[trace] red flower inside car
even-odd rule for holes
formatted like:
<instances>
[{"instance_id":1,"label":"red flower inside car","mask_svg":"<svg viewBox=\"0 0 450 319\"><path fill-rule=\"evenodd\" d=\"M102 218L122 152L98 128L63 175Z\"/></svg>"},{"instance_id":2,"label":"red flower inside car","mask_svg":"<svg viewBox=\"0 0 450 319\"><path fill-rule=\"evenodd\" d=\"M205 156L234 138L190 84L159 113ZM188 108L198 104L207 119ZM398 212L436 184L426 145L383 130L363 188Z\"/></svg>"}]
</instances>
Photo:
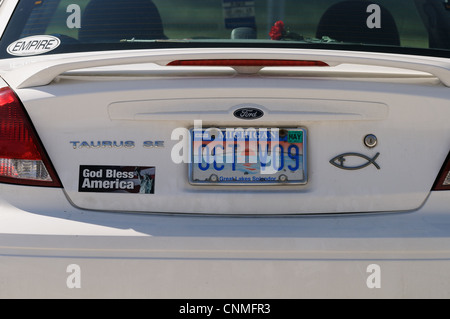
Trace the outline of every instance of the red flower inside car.
<instances>
[{"instance_id":1,"label":"red flower inside car","mask_svg":"<svg viewBox=\"0 0 450 319\"><path fill-rule=\"evenodd\" d=\"M278 21L276 22L275 22L274 26L272 26L270 33L269 31L269 36L270 36L272 40L280 40L283 36L285 32L285 28L284 23L283 21Z\"/></svg>"}]
</instances>

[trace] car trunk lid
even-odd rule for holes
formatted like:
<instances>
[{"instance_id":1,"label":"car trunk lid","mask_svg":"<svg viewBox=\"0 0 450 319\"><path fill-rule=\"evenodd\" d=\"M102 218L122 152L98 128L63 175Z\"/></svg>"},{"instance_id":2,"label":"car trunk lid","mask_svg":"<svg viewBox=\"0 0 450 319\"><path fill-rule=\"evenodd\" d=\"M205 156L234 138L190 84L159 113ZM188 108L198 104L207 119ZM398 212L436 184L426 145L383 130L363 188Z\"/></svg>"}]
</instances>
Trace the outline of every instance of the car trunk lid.
<instances>
[{"instance_id":1,"label":"car trunk lid","mask_svg":"<svg viewBox=\"0 0 450 319\"><path fill-rule=\"evenodd\" d=\"M378 67L355 72L355 65L327 70L268 70L254 75L234 73L227 69L193 68L191 75L183 70L167 73L154 65L141 64L139 72L126 65L110 69L91 69L63 74L49 85L16 89L32 120L60 178L68 199L80 208L123 212L258 215L348 213L414 210L421 206L426 199L447 153L450 142L447 122L449 90L435 76L421 72L390 70ZM214 128L245 129L292 129L305 135L305 180L301 183L236 184L228 185L217 183L195 184L189 177L192 170L189 153L192 141L187 134L200 125L204 129ZM237 110L252 108L264 113L262 117L250 121L235 116ZM140 189L141 184L147 187L148 193ZM378 143L372 145L374 137Z\"/></svg>"}]
</instances>

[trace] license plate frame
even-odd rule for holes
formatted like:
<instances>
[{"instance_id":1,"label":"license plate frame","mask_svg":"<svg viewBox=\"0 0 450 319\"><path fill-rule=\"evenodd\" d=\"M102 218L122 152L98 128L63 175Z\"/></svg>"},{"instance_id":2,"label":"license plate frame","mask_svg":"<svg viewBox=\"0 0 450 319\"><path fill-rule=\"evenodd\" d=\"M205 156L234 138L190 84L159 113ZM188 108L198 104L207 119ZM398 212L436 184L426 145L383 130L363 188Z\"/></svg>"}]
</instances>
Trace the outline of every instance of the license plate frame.
<instances>
[{"instance_id":1,"label":"license plate frame","mask_svg":"<svg viewBox=\"0 0 450 319\"><path fill-rule=\"evenodd\" d=\"M308 150L307 141L308 133L306 128L302 127L252 128L191 128L189 175L189 183L193 185L228 186L271 186L294 185L306 185L308 181L307 150Z\"/></svg>"}]
</instances>

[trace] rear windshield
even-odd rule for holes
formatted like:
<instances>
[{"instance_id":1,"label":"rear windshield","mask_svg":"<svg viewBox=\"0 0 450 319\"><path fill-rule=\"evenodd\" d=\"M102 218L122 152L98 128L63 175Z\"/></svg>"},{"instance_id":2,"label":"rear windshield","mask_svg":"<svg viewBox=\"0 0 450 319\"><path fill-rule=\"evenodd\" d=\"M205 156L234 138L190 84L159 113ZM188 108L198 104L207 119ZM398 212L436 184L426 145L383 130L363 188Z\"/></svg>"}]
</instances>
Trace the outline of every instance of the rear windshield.
<instances>
[{"instance_id":1,"label":"rear windshield","mask_svg":"<svg viewBox=\"0 0 450 319\"><path fill-rule=\"evenodd\" d=\"M0 40L0 58L105 50L121 50L145 48L235 47L279 47L359 50L377 52L392 52L450 57L450 0L380 0L376 1L356 0L345 1L331 0L154 0L20 0Z\"/></svg>"}]
</instances>

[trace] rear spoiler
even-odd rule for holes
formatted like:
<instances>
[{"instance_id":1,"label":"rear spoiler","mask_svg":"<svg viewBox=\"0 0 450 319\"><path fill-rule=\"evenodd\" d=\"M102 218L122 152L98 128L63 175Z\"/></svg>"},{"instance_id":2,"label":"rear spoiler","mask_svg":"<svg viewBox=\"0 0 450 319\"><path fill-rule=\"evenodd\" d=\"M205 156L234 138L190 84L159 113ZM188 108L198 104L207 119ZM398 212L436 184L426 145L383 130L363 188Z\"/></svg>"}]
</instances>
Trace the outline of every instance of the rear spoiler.
<instances>
[{"instance_id":1,"label":"rear spoiler","mask_svg":"<svg viewBox=\"0 0 450 319\"><path fill-rule=\"evenodd\" d=\"M98 67L151 63L172 68L169 64L174 61L180 60L231 59L269 59L299 61L321 61L331 66L346 64L387 67L417 71L427 73L439 79L443 85L450 87L450 59L440 58L394 54L322 50L279 49L255 48L234 48L226 49L222 48L214 49L204 48L206 49L159 49L124 51L111 51L105 52L66 54L52 57L52 59L32 63L7 71L7 75L3 74L11 87L19 89L48 85L56 78L66 72L75 70ZM245 74L258 73L262 67L245 68ZM236 72L240 73L240 68L235 68Z\"/></svg>"}]
</instances>

